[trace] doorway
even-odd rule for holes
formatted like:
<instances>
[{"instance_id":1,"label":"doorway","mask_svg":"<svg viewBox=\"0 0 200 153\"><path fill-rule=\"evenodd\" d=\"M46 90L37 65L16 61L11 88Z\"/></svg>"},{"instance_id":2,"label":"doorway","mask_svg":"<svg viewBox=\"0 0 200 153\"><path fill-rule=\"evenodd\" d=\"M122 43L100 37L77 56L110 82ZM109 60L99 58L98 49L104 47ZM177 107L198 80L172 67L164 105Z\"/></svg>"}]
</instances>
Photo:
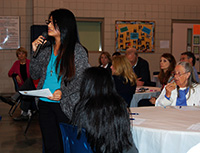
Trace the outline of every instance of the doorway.
<instances>
[{"instance_id":1,"label":"doorway","mask_svg":"<svg viewBox=\"0 0 200 153\"><path fill-rule=\"evenodd\" d=\"M200 54L200 43L199 45L194 43L195 41L195 37L193 29L194 25L200 25L200 20L172 20L172 53L178 63L179 59L180 61L180 56L182 52L189 51L193 52L194 53L197 60L196 61L195 67L198 72L200 72L200 60L199 62Z\"/></svg>"}]
</instances>

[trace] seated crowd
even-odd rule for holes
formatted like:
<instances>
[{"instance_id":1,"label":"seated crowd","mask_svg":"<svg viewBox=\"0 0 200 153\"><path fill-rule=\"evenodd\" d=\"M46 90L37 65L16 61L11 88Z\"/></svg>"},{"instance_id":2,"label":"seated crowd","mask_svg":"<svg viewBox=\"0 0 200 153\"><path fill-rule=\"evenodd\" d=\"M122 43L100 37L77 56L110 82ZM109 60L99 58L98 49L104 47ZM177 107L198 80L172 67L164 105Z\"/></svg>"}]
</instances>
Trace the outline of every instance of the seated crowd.
<instances>
[{"instance_id":1,"label":"seated crowd","mask_svg":"<svg viewBox=\"0 0 200 153\"><path fill-rule=\"evenodd\" d=\"M149 65L147 61L139 56L136 48L128 48L123 56L116 52L112 58L108 52L102 52L99 58L99 67L90 67L88 63L88 58L87 49L83 47L79 40L75 16L70 10L64 9L56 9L50 13L46 22L48 26L48 39L44 41L44 37L41 35L32 42L32 55L36 54L37 56L31 56L31 60L26 60L27 54L23 50L16 53L18 60L11 69L9 76L15 75L21 90L29 87L24 88L22 84L26 85L26 80L29 80L31 89L35 89L35 84L31 81L38 80L37 89L44 89L48 88L52 92L52 96L44 97L35 97L34 102L31 101L27 107L21 107L23 113L16 120L20 120L27 119L27 110L31 107L32 103L36 104L39 111L39 122L42 135L42 140L45 153L63 153L64 148L59 123L71 124L78 127L78 135L82 134L80 129L85 128L87 140L93 152L100 153L138 153L132 137L129 115L129 109L132 98L136 91L136 86L156 86L156 83L151 81L150 74ZM160 72L158 76L162 88L162 92L158 97L145 100L138 104L142 106L200 106L200 88L198 76L195 67L195 56L191 53L186 52L181 55L181 61L176 64L174 57L168 53L163 54L160 58ZM42 46L39 53L37 52L38 46ZM6 101L4 97L0 97L1 99Z\"/></svg>"},{"instance_id":2,"label":"seated crowd","mask_svg":"<svg viewBox=\"0 0 200 153\"><path fill-rule=\"evenodd\" d=\"M131 135L129 115L129 109L132 98L136 91L136 86L155 86L155 82L151 82L150 76L149 65L147 61L138 56L137 51L132 48L128 48L124 56L117 52L113 54L112 59L108 52L102 52L99 58L100 65L97 67L92 67L85 69L80 87L80 98L73 110L71 121L66 122L76 126L77 126L79 135L81 134L81 130L83 127L86 131L87 140L90 145L93 152L97 152L102 153L106 152L137 153L138 151L134 143ZM161 87L161 94L157 97L153 97L149 99L143 99L138 103L138 107L145 106L200 106L200 98L198 98L200 93L200 87L197 72L194 66L196 59L192 53L185 52L181 54L180 62L176 63L175 59L171 53L163 53L160 58L160 70L158 77ZM32 89L35 89L32 79L30 78L24 81L24 88L22 84L20 89L30 89L25 85L31 83ZM27 112L30 107L29 105L26 110L23 107L23 101L21 107L23 111L20 119L14 118L14 120L24 120L23 114ZM123 131L114 132L113 129L123 129ZM18 91L15 95L17 94L19 99L19 94Z\"/></svg>"},{"instance_id":3,"label":"seated crowd","mask_svg":"<svg viewBox=\"0 0 200 153\"><path fill-rule=\"evenodd\" d=\"M183 52L180 57L180 61L176 66L176 61L172 54L168 53L163 54L160 59L160 71L158 77L162 91L159 97L152 97L149 99L143 99L139 101L138 106L164 106L171 105L175 106L176 105L192 106L194 105L199 107L200 103L198 99L195 95L197 95L200 91L198 88L198 84L199 80L197 72L194 66L196 61L194 54L190 52ZM112 58L112 64L113 65L109 64L112 71L112 73L115 83L116 89L119 95L122 96L127 103L130 108L130 103L133 95L135 92L136 86L155 86L155 82L151 82L150 76L149 65L147 61L138 56L136 49L130 48L125 51L125 56L118 54L114 53L115 57ZM188 89L185 91L186 99L186 103L184 99L184 104L178 102L182 98L180 93L183 89ZM128 60L131 64L125 64ZM138 83L134 84L135 80ZM181 66L181 71L179 70ZM110 57L110 55L107 56Z\"/></svg>"}]
</instances>

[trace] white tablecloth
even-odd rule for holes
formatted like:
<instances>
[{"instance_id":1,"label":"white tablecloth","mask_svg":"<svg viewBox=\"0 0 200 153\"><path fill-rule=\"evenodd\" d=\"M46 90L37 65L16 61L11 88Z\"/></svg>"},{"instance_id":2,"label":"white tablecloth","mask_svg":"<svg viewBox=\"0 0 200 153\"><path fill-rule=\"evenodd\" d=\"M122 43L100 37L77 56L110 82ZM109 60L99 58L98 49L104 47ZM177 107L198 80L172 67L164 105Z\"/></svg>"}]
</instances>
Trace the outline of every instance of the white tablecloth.
<instances>
[{"instance_id":1,"label":"white tablecloth","mask_svg":"<svg viewBox=\"0 0 200 153\"><path fill-rule=\"evenodd\" d=\"M162 90L158 87L154 87L142 86L144 87L138 87L136 88L136 92L133 96L131 102L130 107L136 107L138 106L138 102L142 99L150 99L152 97L158 97L160 93L160 90ZM147 88L149 89L144 92L139 92L139 89L142 88Z\"/></svg>"},{"instance_id":2,"label":"white tablecloth","mask_svg":"<svg viewBox=\"0 0 200 153\"><path fill-rule=\"evenodd\" d=\"M161 107L139 107L135 108L130 108L132 112L139 113L139 115L130 116L136 120L131 120L132 128L132 133L134 142L140 153L187 153L188 150L199 143L200 143L200 107L181 107L183 108L175 107L169 107L165 108Z\"/></svg>"}]
</instances>

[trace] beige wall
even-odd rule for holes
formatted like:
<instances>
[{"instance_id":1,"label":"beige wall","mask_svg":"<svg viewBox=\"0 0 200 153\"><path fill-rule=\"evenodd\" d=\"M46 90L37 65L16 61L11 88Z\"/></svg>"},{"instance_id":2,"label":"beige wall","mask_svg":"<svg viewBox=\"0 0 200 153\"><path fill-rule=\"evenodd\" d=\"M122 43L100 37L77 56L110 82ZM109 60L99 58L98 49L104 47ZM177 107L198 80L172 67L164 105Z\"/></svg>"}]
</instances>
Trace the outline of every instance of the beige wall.
<instances>
[{"instance_id":1,"label":"beige wall","mask_svg":"<svg viewBox=\"0 0 200 153\"><path fill-rule=\"evenodd\" d=\"M30 50L30 26L33 24L44 24L44 20L47 19L49 12L57 8L67 8L71 10L77 17L103 17L105 22L104 43L104 50L110 52L111 55L114 51L115 39L115 20L152 20L156 22L155 35L155 53L142 53L138 55L142 57L149 61L151 74L154 70L155 71L159 70L159 58L162 53L167 52L171 52L171 44L169 49L160 49L159 44L160 40L166 40L171 42L171 19L200 20L200 0L178 0L174 1L170 0L139 0L141 1L132 0L63 0L0 0L0 16L13 16L15 15L20 16L21 22L21 46L23 46ZM5 92L10 92L14 91L13 86L11 79L7 77L7 73L10 68L12 64L16 59L15 54L15 50L0 50L0 93ZM98 65L98 59L99 53L89 53L89 58L91 66Z\"/></svg>"}]
</instances>

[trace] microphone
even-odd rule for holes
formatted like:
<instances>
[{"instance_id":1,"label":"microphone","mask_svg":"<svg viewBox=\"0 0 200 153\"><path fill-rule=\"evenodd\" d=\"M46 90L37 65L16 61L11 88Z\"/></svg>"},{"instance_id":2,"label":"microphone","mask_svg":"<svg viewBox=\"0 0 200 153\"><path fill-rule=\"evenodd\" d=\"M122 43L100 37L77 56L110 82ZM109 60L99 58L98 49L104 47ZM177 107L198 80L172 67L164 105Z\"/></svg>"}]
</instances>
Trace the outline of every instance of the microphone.
<instances>
[{"instance_id":1,"label":"microphone","mask_svg":"<svg viewBox=\"0 0 200 153\"><path fill-rule=\"evenodd\" d=\"M47 32L43 32L42 34L43 38L41 39L43 39L42 44L40 44L38 45L36 50L33 55L33 58L36 58L37 55L44 42L47 38L48 37L48 33Z\"/></svg>"}]
</instances>

